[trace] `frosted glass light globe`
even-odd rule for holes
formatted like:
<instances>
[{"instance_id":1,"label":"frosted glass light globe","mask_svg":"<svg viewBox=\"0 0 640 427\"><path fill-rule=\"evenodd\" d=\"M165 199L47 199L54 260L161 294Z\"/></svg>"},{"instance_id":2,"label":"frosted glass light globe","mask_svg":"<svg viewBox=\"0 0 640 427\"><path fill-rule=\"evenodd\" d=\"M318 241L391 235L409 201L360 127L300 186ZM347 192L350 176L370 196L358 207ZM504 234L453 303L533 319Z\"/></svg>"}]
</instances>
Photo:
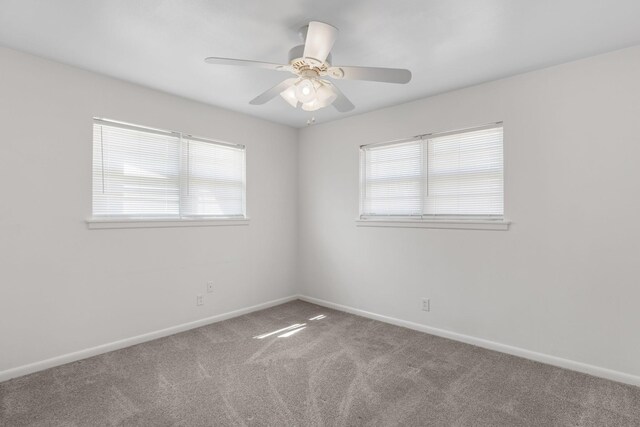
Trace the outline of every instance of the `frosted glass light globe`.
<instances>
[{"instance_id":1,"label":"frosted glass light globe","mask_svg":"<svg viewBox=\"0 0 640 427\"><path fill-rule=\"evenodd\" d=\"M307 103L302 104L302 109L306 111L315 111L321 108L322 108L322 106L318 99L315 99Z\"/></svg>"},{"instance_id":2,"label":"frosted glass light globe","mask_svg":"<svg viewBox=\"0 0 640 427\"><path fill-rule=\"evenodd\" d=\"M295 86L291 86L279 94L281 95L280 96L292 106L292 107L297 108L298 102L299 102L296 96L296 90Z\"/></svg>"},{"instance_id":3,"label":"frosted glass light globe","mask_svg":"<svg viewBox=\"0 0 640 427\"><path fill-rule=\"evenodd\" d=\"M317 90L317 98L321 108L331 105L335 100L337 96L330 83L326 83L322 82L321 86Z\"/></svg>"},{"instance_id":4,"label":"frosted glass light globe","mask_svg":"<svg viewBox=\"0 0 640 427\"><path fill-rule=\"evenodd\" d=\"M312 80L306 78L303 79L295 85L296 91L296 97L300 102L304 104L316 99L316 89Z\"/></svg>"}]
</instances>

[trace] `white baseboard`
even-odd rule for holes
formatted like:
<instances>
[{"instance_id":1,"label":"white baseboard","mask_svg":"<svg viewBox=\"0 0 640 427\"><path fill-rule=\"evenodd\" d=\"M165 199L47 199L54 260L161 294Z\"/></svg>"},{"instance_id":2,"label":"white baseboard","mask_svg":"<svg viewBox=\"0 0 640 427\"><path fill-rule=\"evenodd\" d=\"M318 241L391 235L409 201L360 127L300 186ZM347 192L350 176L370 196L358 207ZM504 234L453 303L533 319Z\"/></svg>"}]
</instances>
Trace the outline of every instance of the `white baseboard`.
<instances>
[{"instance_id":1,"label":"white baseboard","mask_svg":"<svg viewBox=\"0 0 640 427\"><path fill-rule=\"evenodd\" d=\"M46 369L104 353L120 349L192 329L232 318L295 300L298 298L295 294L287 297L213 316L155 331L132 337L108 343L55 357L6 370L0 372L0 382Z\"/></svg>"},{"instance_id":2,"label":"white baseboard","mask_svg":"<svg viewBox=\"0 0 640 427\"><path fill-rule=\"evenodd\" d=\"M303 295L295 295L270 301L256 305L163 329L66 354L6 370L0 372L0 382L82 359L149 341L210 324L264 309L298 299L322 306L391 324L470 344L555 366L588 374L599 377L632 385L640 386L640 376L634 375L532 351L471 336L449 331L391 317Z\"/></svg>"},{"instance_id":3,"label":"white baseboard","mask_svg":"<svg viewBox=\"0 0 640 427\"><path fill-rule=\"evenodd\" d=\"M449 331L374 313L359 309L303 295L298 295L298 299L322 306L403 327L462 342L488 349L571 370L631 385L640 386L640 376L626 373L571 360L529 350L471 336Z\"/></svg>"}]
</instances>

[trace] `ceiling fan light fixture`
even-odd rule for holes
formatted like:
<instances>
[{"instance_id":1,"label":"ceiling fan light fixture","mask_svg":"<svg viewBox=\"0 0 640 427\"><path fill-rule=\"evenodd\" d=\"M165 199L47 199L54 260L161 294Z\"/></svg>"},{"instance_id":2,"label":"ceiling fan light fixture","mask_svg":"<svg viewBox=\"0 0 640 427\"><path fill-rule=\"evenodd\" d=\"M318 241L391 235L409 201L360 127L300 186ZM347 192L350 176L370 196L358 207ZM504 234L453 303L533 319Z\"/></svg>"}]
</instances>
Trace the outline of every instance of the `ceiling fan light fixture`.
<instances>
[{"instance_id":1,"label":"ceiling fan light fixture","mask_svg":"<svg viewBox=\"0 0 640 427\"><path fill-rule=\"evenodd\" d=\"M303 104L308 103L316 99L317 96L316 91L316 86L312 80L308 78L301 78L299 82L295 84L295 92L297 100Z\"/></svg>"},{"instance_id":2,"label":"ceiling fan light fixture","mask_svg":"<svg viewBox=\"0 0 640 427\"><path fill-rule=\"evenodd\" d=\"M279 94L287 103L289 103L292 107L297 108L299 102L297 97L296 94L296 90L295 86L291 86Z\"/></svg>"},{"instance_id":3,"label":"ceiling fan light fixture","mask_svg":"<svg viewBox=\"0 0 640 427\"><path fill-rule=\"evenodd\" d=\"M302 109L306 111L315 111L321 108L327 107L333 103L338 96L330 82L318 79L303 78L300 82L296 83L294 87L288 89L281 94L292 106L296 107L298 102L302 105ZM296 104L293 103L293 97L295 97ZM296 88L292 91L290 90Z\"/></svg>"},{"instance_id":4,"label":"ceiling fan light fixture","mask_svg":"<svg viewBox=\"0 0 640 427\"><path fill-rule=\"evenodd\" d=\"M315 111L323 107L320 103L318 99L315 99L311 101L306 103L303 103L301 108L306 111Z\"/></svg>"},{"instance_id":5,"label":"ceiling fan light fixture","mask_svg":"<svg viewBox=\"0 0 640 427\"><path fill-rule=\"evenodd\" d=\"M317 99L322 108L330 105L334 102L337 97L337 94L332 87L331 83L324 81L320 81L320 86L317 90Z\"/></svg>"}]
</instances>

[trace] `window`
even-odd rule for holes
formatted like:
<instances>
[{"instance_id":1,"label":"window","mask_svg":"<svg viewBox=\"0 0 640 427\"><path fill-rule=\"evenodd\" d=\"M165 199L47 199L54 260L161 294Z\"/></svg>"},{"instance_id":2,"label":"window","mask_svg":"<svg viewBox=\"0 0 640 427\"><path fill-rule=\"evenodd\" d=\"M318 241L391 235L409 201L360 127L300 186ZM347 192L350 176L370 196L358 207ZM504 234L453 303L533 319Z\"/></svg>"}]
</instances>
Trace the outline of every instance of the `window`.
<instances>
[{"instance_id":1,"label":"window","mask_svg":"<svg viewBox=\"0 0 640 427\"><path fill-rule=\"evenodd\" d=\"M98 219L104 218L123 219L196 219L245 218L245 146L226 144L175 132L169 132L94 118L93 133L93 218Z\"/></svg>"},{"instance_id":2,"label":"window","mask_svg":"<svg viewBox=\"0 0 640 427\"><path fill-rule=\"evenodd\" d=\"M502 220L504 210L503 179L503 130L500 124L469 130L421 136L404 141L361 146L361 219L391 218L428 219L461 219Z\"/></svg>"}]
</instances>

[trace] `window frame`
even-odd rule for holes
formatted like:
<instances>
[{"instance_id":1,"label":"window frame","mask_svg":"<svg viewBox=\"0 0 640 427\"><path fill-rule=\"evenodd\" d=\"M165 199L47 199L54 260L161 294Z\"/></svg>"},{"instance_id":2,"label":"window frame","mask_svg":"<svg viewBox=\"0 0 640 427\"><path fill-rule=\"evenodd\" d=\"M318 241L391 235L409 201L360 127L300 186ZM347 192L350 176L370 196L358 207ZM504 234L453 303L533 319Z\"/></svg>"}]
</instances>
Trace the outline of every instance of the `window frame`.
<instances>
[{"instance_id":1,"label":"window frame","mask_svg":"<svg viewBox=\"0 0 640 427\"><path fill-rule=\"evenodd\" d=\"M184 145L190 140L241 149L243 153L242 178L242 215L231 215L227 216L183 214L179 212L178 216L108 215L95 215L93 209L94 185L93 181L94 171L92 166L92 178L90 182L91 190L91 214L85 221L89 229L157 228L176 227L230 226L249 225L249 219L247 201L247 147L243 144L232 143L194 135L186 132L172 131L103 118L96 117L92 118L92 127L97 124L124 128L144 132L176 135L179 140L178 159L176 159L179 165L179 196L178 203L181 209L184 199L184 183L188 178L184 169ZM93 138L92 140L91 161L93 166Z\"/></svg>"},{"instance_id":2,"label":"window frame","mask_svg":"<svg viewBox=\"0 0 640 427\"><path fill-rule=\"evenodd\" d=\"M504 124L501 120L482 125L447 131L427 133L406 138L359 145L359 213L355 224L360 227L382 227L415 228L469 229L474 230L508 230L511 223L507 218L507 182L506 146L504 136ZM502 127L503 131L502 150L503 209L503 215L420 215L373 215L364 213L364 206L363 189L366 185L366 166L365 159L367 148L407 143L413 141L426 140L439 137L494 128ZM425 153L423 153L423 160L425 180L429 178L426 168ZM421 203L425 203L423 190L423 199Z\"/></svg>"}]
</instances>

